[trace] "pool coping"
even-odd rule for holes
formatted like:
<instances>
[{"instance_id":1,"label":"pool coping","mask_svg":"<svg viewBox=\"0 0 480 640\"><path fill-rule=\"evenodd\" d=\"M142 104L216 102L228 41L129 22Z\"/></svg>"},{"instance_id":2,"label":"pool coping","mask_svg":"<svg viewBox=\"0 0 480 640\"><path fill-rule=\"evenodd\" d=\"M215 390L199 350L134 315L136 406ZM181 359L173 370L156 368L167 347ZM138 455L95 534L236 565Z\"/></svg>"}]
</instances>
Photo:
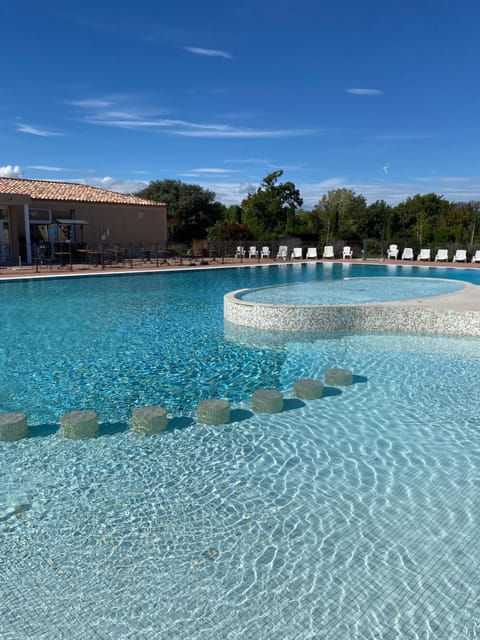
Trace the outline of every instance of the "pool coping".
<instances>
[{"instance_id":1,"label":"pool coping","mask_svg":"<svg viewBox=\"0 0 480 640\"><path fill-rule=\"evenodd\" d=\"M373 302L361 304L313 305L282 305L242 300L236 296L248 290L242 289L227 293L224 297L224 319L231 324L263 330L297 332L331 332L344 331L367 332L400 332L465 336L480 336L480 286L468 282L453 280L463 285L461 290L436 296L397 301Z\"/></svg>"}]
</instances>

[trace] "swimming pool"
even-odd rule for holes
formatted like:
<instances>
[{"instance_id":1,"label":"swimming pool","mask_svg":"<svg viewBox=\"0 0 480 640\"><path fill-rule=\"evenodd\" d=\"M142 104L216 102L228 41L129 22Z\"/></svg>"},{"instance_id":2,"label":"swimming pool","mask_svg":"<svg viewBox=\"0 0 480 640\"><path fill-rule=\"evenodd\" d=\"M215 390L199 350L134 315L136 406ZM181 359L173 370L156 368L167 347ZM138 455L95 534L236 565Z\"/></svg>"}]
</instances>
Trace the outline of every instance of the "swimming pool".
<instances>
[{"instance_id":1,"label":"swimming pool","mask_svg":"<svg viewBox=\"0 0 480 640\"><path fill-rule=\"evenodd\" d=\"M229 343L223 339L222 299L227 290L314 279L325 272L319 264L213 271L2 283L0 312L4 329L0 358L2 410L24 410L31 416L33 437L14 444L1 443L0 559L4 572L0 588L0 626L3 638L99 637L106 638L435 638L476 637L480 609L476 588L480 554L476 539L479 524L480 450L478 437L480 349L477 340L441 337L358 335L317 336L311 341L293 339L277 348ZM327 389L326 397L306 404L291 397L292 382L301 377L317 377L333 365L349 367L357 374L352 387ZM79 407L96 408L103 423L101 438L71 443L55 435L61 413ZM176 417L162 436L141 438L124 429L133 407L154 402L164 404ZM224 396L234 403L233 420L222 428L196 425L193 409L201 398ZM285 390L286 410L273 416L252 415L248 398L261 385ZM359 265L328 265L328 278L392 272ZM479 272L455 270L454 277L475 280ZM433 275L433 268L406 272Z\"/></svg>"}]
</instances>

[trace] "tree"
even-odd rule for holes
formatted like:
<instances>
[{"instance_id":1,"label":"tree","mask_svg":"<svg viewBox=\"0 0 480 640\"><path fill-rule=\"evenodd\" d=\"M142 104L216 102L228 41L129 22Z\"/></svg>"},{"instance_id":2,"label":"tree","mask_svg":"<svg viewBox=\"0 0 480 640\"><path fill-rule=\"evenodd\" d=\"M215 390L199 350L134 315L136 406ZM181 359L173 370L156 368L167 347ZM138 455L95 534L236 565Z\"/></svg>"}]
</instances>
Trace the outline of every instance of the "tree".
<instances>
[{"instance_id":1,"label":"tree","mask_svg":"<svg viewBox=\"0 0 480 640\"><path fill-rule=\"evenodd\" d=\"M416 242L420 245L430 242L434 239L434 232L439 229L439 225L443 226L441 222L445 216L451 204L442 197L432 193L422 195L420 193L408 198L403 202L399 203L394 209L392 219L392 233L399 239L403 241Z\"/></svg>"},{"instance_id":2,"label":"tree","mask_svg":"<svg viewBox=\"0 0 480 640\"><path fill-rule=\"evenodd\" d=\"M283 174L283 170L278 170L266 176L256 191L250 194L242 203L242 222L250 228L256 237L261 238L271 234L279 234L292 233L295 229L295 211L302 206L303 202L299 191L292 182L277 183Z\"/></svg>"},{"instance_id":3,"label":"tree","mask_svg":"<svg viewBox=\"0 0 480 640\"><path fill-rule=\"evenodd\" d=\"M313 214L319 218L325 230L325 244L331 244L333 239L340 239L350 242L358 240L363 237L367 230L366 227L367 222L366 215L366 199L361 195L357 195L353 190L345 188L332 190L323 195L321 199L313 209Z\"/></svg>"},{"instance_id":4,"label":"tree","mask_svg":"<svg viewBox=\"0 0 480 640\"><path fill-rule=\"evenodd\" d=\"M215 193L205 189L198 185L184 183L178 180L167 179L160 181L153 181L144 189L134 195L141 197L167 203L167 218L169 229L169 237L174 240L181 241L189 241L195 238L200 240L207 237L207 229L223 217L223 205L215 201Z\"/></svg>"}]
</instances>

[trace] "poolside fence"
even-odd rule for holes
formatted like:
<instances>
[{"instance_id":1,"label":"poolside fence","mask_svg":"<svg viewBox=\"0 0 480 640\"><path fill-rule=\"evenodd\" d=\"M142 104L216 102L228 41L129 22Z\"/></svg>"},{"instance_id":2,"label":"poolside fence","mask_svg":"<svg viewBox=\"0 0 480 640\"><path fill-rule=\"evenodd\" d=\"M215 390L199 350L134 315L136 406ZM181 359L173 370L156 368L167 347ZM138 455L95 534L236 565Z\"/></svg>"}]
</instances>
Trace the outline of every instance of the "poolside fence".
<instances>
[{"instance_id":1,"label":"poolside fence","mask_svg":"<svg viewBox=\"0 0 480 640\"><path fill-rule=\"evenodd\" d=\"M10 270L35 273L59 271L78 271L96 269L100 270L116 268L128 269L151 268L166 266L190 266L212 264L264 263L268 261L291 261L299 257L292 258L294 248L301 249L302 260L307 258L307 248L316 248L318 261L322 259L323 247L311 242L306 244L294 238L270 242L250 240L242 241L198 241L191 243L110 243L103 242L95 245L89 245L81 243L41 243L32 245L32 262L27 264L26 257L27 253L25 245L18 245L13 253L8 244L0 244L0 270ZM386 248L377 244L365 243L361 246L352 245L353 259L386 259ZM335 258L341 258L344 242L336 242L332 244ZM451 259L457 248L464 248L454 244L441 246L448 251ZM477 247L472 245L466 248L469 262ZM431 245L430 250L433 258L438 247ZM414 257L418 255L420 248L413 246Z\"/></svg>"}]
</instances>

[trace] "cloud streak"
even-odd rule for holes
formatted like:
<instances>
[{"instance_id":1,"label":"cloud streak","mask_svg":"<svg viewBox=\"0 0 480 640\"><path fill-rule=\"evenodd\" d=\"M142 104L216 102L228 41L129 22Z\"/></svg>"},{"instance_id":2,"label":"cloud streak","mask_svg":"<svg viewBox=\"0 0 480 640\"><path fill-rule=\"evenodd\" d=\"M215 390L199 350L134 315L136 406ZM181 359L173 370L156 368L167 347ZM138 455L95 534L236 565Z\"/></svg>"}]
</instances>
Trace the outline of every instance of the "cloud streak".
<instances>
[{"instance_id":1,"label":"cloud streak","mask_svg":"<svg viewBox=\"0 0 480 640\"><path fill-rule=\"evenodd\" d=\"M179 119L159 118L143 118L140 114L129 111L125 112L113 111L88 113L82 120L93 125L136 130L156 130L177 136L186 137L209 138L280 138L311 135L317 133L319 129L304 129L300 128L286 129L258 129L221 124L197 123Z\"/></svg>"},{"instance_id":2,"label":"cloud streak","mask_svg":"<svg viewBox=\"0 0 480 640\"><path fill-rule=\"evenodd\" d=\"M25 133L36 136L43 137L54 137L64 135L58 132L54 132L36 127L26 124L17 124L17 131L20 132Z\"/></svg>"},{"instance_id":3,"label":"cloud streak","mask_svg":"<svg viewBox=\"0 0 480 640\"><path fill-rule=\"evenodd\" d=\"M229 53L225 51L221 50L200 48L198 47L181 47L186 51L193 54L202 56L213 57L219 57L227 59L233 59L233 56Z\"/></svg>"},{"instance_id":4,"label":"cloud streak","mask_svg":"<svg viewBox=\"0 0 480 640\"><path fill-rule=\"evenodd\" d=\"M384 94L382 93L384 92L378 89L368 88L348 88L344 90L346 91L346 92L354 95L367 96L372 96Z\"/></svg>"}]
</instances>

